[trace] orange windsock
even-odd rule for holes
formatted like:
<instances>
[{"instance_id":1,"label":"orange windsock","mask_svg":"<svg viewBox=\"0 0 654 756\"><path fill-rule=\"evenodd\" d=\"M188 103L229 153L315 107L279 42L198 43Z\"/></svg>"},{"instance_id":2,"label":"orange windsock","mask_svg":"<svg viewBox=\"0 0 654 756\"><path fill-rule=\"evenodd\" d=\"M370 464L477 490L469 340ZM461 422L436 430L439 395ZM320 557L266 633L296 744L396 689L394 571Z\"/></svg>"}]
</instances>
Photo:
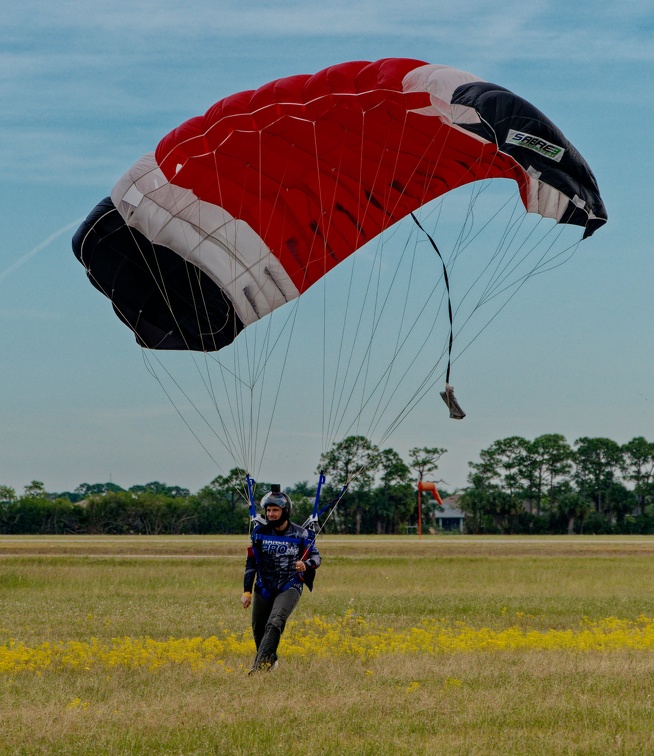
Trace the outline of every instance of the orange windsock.
<instances>
[{"instance_id":1,"label":"orange windsock","mask_svg":"<svg viewBox=\"0 0 654 756\"><path fill-rule=\"evenodd\" d=\"M438 504L442 506L443 502L434 482L420 480L418 483L418 491L427 491L431 492Z\"/></svg>"}]
</instances>

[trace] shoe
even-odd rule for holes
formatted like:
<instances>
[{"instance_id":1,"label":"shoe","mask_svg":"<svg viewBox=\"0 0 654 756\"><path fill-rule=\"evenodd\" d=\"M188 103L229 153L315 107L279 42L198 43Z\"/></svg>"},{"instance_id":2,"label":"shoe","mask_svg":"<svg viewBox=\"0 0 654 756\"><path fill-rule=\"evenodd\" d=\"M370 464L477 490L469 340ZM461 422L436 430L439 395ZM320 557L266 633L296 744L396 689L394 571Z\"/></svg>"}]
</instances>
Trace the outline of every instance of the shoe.
<instances>
[{"instance_id":1,"label":"shoe","mask_svg":"<svg viewBox=\"0 0 654 756\"><path fill-rule=\"evenodd\" d=\"M259 667L260 671L265 672L271 672L277 668L278 664L277 660L267 660L260 662Z\"/></svg>"},{"instance_id":2,"label":"shoe","mask_svg":"<svg viewBox=\"0 0 654 756\"><path fill-rule=\"evenodd\" d=\"M253 666L248 673L248 676L252 676L258 672L271 672L277 668L278 664L277 660L272 661L264 660Z\"/></svg>"},{"instance_id":3,"label":"shoe","mask_svg":"<svg viewBox=\"0 0 654 756\"><path fill-rule=\"evenodd\" d=\"M253 675L259 672L271 672L275 669L277 669L277 659L265 659L254 665L247 675Z\"/></svg>"}]
</instances>

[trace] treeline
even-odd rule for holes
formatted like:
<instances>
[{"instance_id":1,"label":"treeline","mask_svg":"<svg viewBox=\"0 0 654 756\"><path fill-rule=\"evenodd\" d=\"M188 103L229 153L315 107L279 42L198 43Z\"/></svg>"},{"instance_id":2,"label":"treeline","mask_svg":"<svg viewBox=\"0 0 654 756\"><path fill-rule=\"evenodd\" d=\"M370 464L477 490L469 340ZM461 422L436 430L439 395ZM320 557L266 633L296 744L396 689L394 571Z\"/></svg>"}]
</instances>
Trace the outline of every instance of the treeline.
<instances>
[{"instance_id":1,"label":"treeline","mask_svg":"<svg viewBox=\"0 0 654 756\"><path fill-rule=\"evenodd\" d=\"M181 487L154 482L124 490L114 483L96 484L83 483L72 492L51 493L37 480L28 486L20 497L9 487L0 485L0 534L230 534L247 533L249 528L249 510L243 470L234 469L226 476L220 476L194 494ZM322 503L326 504L338 497L346 481L351 481L347 492L336 509L329 508L321 522L325 532L361 533L388 533L405 532L416 525L416 478L435 472L444 449L426 448L410 450L408 465L393 449L379 450L362 436L353 436L336 445L320 459L319 469L323 469L328 479L322 493ZM293 520L302 524L311 514L315 497L315 482L304 481L285 488L293 500ZM429 495L423 494L425 522L435 513L435 504ZM255 494L256 502L271 486L268 482L258 482Z\"/></svg>"},{"instance_id":2,"label":"treeline","mask_svg":"<svg viewBox=\"0 0 654 756\"><path fill-rule=\"evenodd\" d=\"M125 489L113 483L97 484L81 484L74 492L48 493L41 482L35 481L27 486L22 496L17 496L11 488L0 486L0 534L86 534L137 535L235 533L247 532L249 518L241 495L227 478L219 478L193 495L185 488L154 482Z\"/></svg>"},{"instance_id":3,"label":"treeline","mask_svg":"<svg viewBox=\"0 0 654 756\"><path fill-rule=\"evenodd\" d=\"M515 435L498 441L480 453L480 462L470 463L469 484L459 501L459 505L466 515L466 530L473 533L589 533L598 534L621 533L654 533L654 444L643 437L636 437L623 445L604 437L581 437L571 446L561 434L545 434L531 441Z\"/></svg>"},{"instance_id":4,"label":"treeline","mask_svg":"<svg viewBox=\"0 0 654 756\"><path fill-rule=\"evenodd\" d=\"M654 444L638 436L622 446L607 438L580 438L571 446L561 434L547 434L530 441L516 436L497 441L481 452L479 462L469 462L468 486L456 495L455 504L463 513L466 533L654 533ZM124 489L114 483L82 484L72 492L48 493L42 483L34 480L19 497L12 488L0 485L0 534L243 534L249 530L249 514L244 470L233 469L227 476L219 476L193 495L187 488L155 482ZM320 524L324 533L392 533L415 532L418 514L416 480L435 480L444 499L448 494L436 476L439 461L447 449L422 447L410 450L407 462L393 449L380 450L363 436L350 436L321 457L318 470L324 470L328 480L322 495L323 505L338 498L347 482L347 491L336 508L329 508ZM302 523L312 512L316 484L304 481L285 488L293 500L293 520ZM422 494L422 523L424 532L435 532L440 507L427 491ZM269 488L269 483L260 482L255 493L257 501Z\"/></svg>"}]
</instances>

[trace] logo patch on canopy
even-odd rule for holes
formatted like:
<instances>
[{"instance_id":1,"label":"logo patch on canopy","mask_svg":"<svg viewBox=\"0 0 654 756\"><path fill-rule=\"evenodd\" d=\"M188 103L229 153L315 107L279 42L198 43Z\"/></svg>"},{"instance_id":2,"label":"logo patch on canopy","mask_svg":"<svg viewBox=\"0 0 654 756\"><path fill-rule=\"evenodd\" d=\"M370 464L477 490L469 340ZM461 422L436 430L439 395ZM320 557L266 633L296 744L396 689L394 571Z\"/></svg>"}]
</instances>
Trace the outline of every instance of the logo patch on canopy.
<instances>
[{"instance_id":1,"label":"logo patch on canopy","mask_svg":"<svg viewBox=\"0 0 654 756\"><path fill-rule=\"evenodd\" d=\"M560 163L565 151L564 147L546 141L539 137L524 132L511 129L508 133L505 143L515 144L532 150L543 156Z\"/></svg>"}]
</instances>

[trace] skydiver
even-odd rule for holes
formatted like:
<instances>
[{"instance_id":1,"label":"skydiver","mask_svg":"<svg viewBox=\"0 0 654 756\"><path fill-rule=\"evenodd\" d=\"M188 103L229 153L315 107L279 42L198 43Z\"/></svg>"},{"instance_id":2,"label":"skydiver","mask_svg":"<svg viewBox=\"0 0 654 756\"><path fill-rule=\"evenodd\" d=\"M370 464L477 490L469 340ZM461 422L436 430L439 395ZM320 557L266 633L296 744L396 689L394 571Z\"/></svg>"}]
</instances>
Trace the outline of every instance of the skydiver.
<instances>
[{"instance_id":1,"label":"skydiver","mask_svg":"<svg viewBox=\"0 0 654 756\"><path fill-rule=\"evenodd\" d=\"M280 490L280 485L273 484L270 491L261 499L260 506L264 510L266 521L259 524L253 529L247 555L244 577L244 592L241 599L244 608L252 607L252 629L257 652L250 674L260 671L270 671L277 666L277 649L288 618L299 602L305 583L311 591L316 570L320 566L321 558L315 544L315 540L306 529L290 521L292 504L289 496Z\"/></svg>"}]
</instances>

